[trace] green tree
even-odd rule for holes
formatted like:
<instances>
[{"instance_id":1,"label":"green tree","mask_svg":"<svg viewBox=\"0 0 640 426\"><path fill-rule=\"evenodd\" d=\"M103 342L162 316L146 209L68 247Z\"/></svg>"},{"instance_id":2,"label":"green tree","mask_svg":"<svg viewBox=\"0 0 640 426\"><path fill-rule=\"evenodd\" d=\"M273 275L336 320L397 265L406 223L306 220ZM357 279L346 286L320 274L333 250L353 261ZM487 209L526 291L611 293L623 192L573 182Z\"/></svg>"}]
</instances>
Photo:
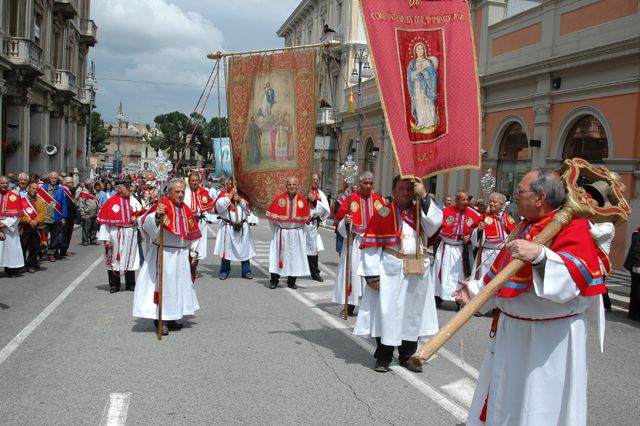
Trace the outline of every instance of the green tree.
<instances>
[{"instance_id":1,"label":"green tree","mask_svg":"<svg viewBox=\"0 0 640 426\"><path fill-rule=\"evenodd\" d=\"M167 150L169 158L174 161L179 157L184 159L187 142L193 133L193 138L190 144L190 148L196 151L206 159L210 158L211 145L210 140L206 134L207 122L203 117L196 113L192 113L190 117L180 112L175 111L171 113L158 115L154 119L156 126L163 134L149 137L149 144L156 149ZM195 126L199 119L203 119L197 128Z\"/></svg>"},{"instance_id":2,"label":"green tree","mask_svg":"<svg viewBox=\"0 0 640 426\"><path fill-rule=\"evenodd\" d=\"M103 153L107 151L106 147L109 143L107 140L109 136L110 128L105 128L104 123L99 112L93 111L91 114L91 153Z\"/></svg>"}]
</instances>

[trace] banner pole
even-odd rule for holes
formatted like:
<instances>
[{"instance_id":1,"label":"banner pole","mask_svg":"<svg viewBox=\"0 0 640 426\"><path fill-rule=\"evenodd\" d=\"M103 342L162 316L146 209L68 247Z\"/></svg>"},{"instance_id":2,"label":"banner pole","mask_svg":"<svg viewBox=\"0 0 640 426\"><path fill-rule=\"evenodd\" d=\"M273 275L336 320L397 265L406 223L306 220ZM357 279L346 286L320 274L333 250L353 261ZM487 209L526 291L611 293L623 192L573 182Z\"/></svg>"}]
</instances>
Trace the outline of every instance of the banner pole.
<instances>
[{"instance_id":1,"label":"banner pole","mask_svg":"<svg viewBox=\"0 0 640 426\"><path fill-rule=\"evenodd\" d=\"M276 48L268 49L256 50L233 52L220 52L222 51L211 52L207 54L207 59L215 60L226 57L247 55L254 54L259 54L273 52L280 52L321 47L334 48L340 46L342 43L336 40L329 41L312 44Z\"/></svg>"}]
</instances>

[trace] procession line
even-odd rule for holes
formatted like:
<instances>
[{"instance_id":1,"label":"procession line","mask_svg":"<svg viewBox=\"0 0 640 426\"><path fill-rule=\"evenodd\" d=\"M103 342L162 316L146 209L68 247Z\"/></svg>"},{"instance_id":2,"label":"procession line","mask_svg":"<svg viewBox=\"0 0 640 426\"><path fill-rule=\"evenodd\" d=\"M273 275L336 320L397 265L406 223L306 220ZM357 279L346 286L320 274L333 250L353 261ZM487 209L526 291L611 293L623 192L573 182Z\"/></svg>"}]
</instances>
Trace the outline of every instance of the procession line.
<instances>
[{"instance_id":1,"label":"procession line","mask_svg":"<svg viewBox=\"0 0 640 426\"><path fill-rule=\"evenodd\" d=\"M79 276L52 302L33 320L0 351L0 366L24 341L69 295L97 266L105 257L100 256Z\"/></svg>"},{"instance_id":2,"label":"procession line","mask_svg":"<svg viewBox=\"0 0 640 426\"><path fill-rule=\"evenodd\" d=\"M111 393L107 404L105 407L101 421L99 426L122 426L126 424L126 422L130 400L132 393L130 392L123 393Z\"/></svg>"}]
</instances>

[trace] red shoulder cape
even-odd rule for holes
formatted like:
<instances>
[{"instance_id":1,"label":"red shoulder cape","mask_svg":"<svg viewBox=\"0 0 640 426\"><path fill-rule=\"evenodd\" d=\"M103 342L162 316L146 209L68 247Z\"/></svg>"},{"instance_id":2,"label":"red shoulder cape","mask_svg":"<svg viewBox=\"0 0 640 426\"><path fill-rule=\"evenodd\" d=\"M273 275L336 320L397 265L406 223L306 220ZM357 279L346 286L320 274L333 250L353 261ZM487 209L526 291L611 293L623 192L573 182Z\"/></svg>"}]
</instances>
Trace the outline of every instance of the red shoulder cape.
<instances>
[{"instance_id":1,"label":"red shoulder cape","mask_svg":"<svg viewBox=\"0 0 640 426\"><path fill-rule=\"evenodd\" d=\"M279 222L309 223L311 216L309 205L306 198L297 193L293 200L290 200L287 192L284 192L275 198L265 215L268 220Z\"/></svg>"},{"instance_id":2,"label":"red shoulder cape","mask_svg":"<svg viewBox=\"0 0 640 426\"><path fill-rule=\"evenodd\" d=\"M107 200L100 210L95 223L114 226L130 226L135 219L135 215L130 206L130 199L127 197L122 197L118 194L115 194Z\"/></svg>"},{"instance_id":3,"label":"red shoulder cape","mask_svg":"<svg viewBox=\"0 0 640 426\"><path fill-rule=\"evenodd\" d=\"M405 222L414 229L416 229L415 216L415 206L402 210L397 206L394 199L390 204L379 209L373 217L363 237L363 241L359 248L373 246L377 247L394 246L400 242L402 227L402 223Z\"/></svg>"},{"instance_id":4,"label":"red shoulder cape","mask_svg":"<svg viewBox=\"0 0 640 426\"><path fill-rule=\"evenodd\" d=\"M348 212L353 218L352 227L355 232L365 232L370 222L373 215L381 208L385 205L385 201L379 194L372 192L369 197L363 198L359 192L356 192L343 200L338 211L335 216L336 221L342 220Z\"/></svg>"},{"instance_id":5,"label":"red shoulder cape","mask_svg":"<svg viewBox=\"0 0 640 426\"><path fill-rule=\"evenodd\" d=\"M20 200L20 196L9 190L6 194L0 194L0 216L7 217L23 217L23 211L22 206Z\"/></svg>"},{"instance_id":6,"label":"red shoulder cape","mask_svg":"<svg viewBox=\"0 0 640 426\"><path fill-rule=\"evenodd\" d=\"M165 205L166 209L164 223L164 228L173 234L186 240L194 240L199 239L202 235L199 227L198 222L192 212L187 205L183 203L180 207L174 205L168 197L163 197L161 202ZM155 212L158 202L157 202L144 214L143 219Z\"/></svg>"}]
</instances>

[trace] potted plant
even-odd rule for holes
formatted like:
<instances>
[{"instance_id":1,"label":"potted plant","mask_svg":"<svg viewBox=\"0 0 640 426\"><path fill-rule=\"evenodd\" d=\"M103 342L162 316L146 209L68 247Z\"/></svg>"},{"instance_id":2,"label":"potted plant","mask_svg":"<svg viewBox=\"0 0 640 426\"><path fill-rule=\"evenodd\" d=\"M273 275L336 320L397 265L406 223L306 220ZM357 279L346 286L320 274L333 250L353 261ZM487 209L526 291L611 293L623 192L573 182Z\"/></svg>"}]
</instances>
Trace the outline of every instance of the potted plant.
<instances>
[{"instance_id":1,"label":"potted plant","mask_svg":"<svg viewBox=\"0 0 640 426\"><path fill-rule=\"evenodd\" d=\"M29 150L29 157L31 158L36 156L40 154L42 150L42 145L38 144L34 145L30 145Z\"/></svg>"},{"instance_id":2,"label":"potted plant","mask_svg":"<svg viewBox=\"0 0 640 426\"><path fill-rule=\"evenodd\" d=\"M2 145L2 151L7 154L15 153L18 149L20 144L18 141L13 141L11 142L4 142Z\"/></svg>"},{"instance_id":3,"label":"potted plant","mask_svg":"<svg viewBox=\"0 0 640 426\"><path fill-rule=\"evenodd\" d=\"M81 149L77 149L76 152L76 156L81 156L82 152L82 151Z\"/></svg>"}]
</instances>

